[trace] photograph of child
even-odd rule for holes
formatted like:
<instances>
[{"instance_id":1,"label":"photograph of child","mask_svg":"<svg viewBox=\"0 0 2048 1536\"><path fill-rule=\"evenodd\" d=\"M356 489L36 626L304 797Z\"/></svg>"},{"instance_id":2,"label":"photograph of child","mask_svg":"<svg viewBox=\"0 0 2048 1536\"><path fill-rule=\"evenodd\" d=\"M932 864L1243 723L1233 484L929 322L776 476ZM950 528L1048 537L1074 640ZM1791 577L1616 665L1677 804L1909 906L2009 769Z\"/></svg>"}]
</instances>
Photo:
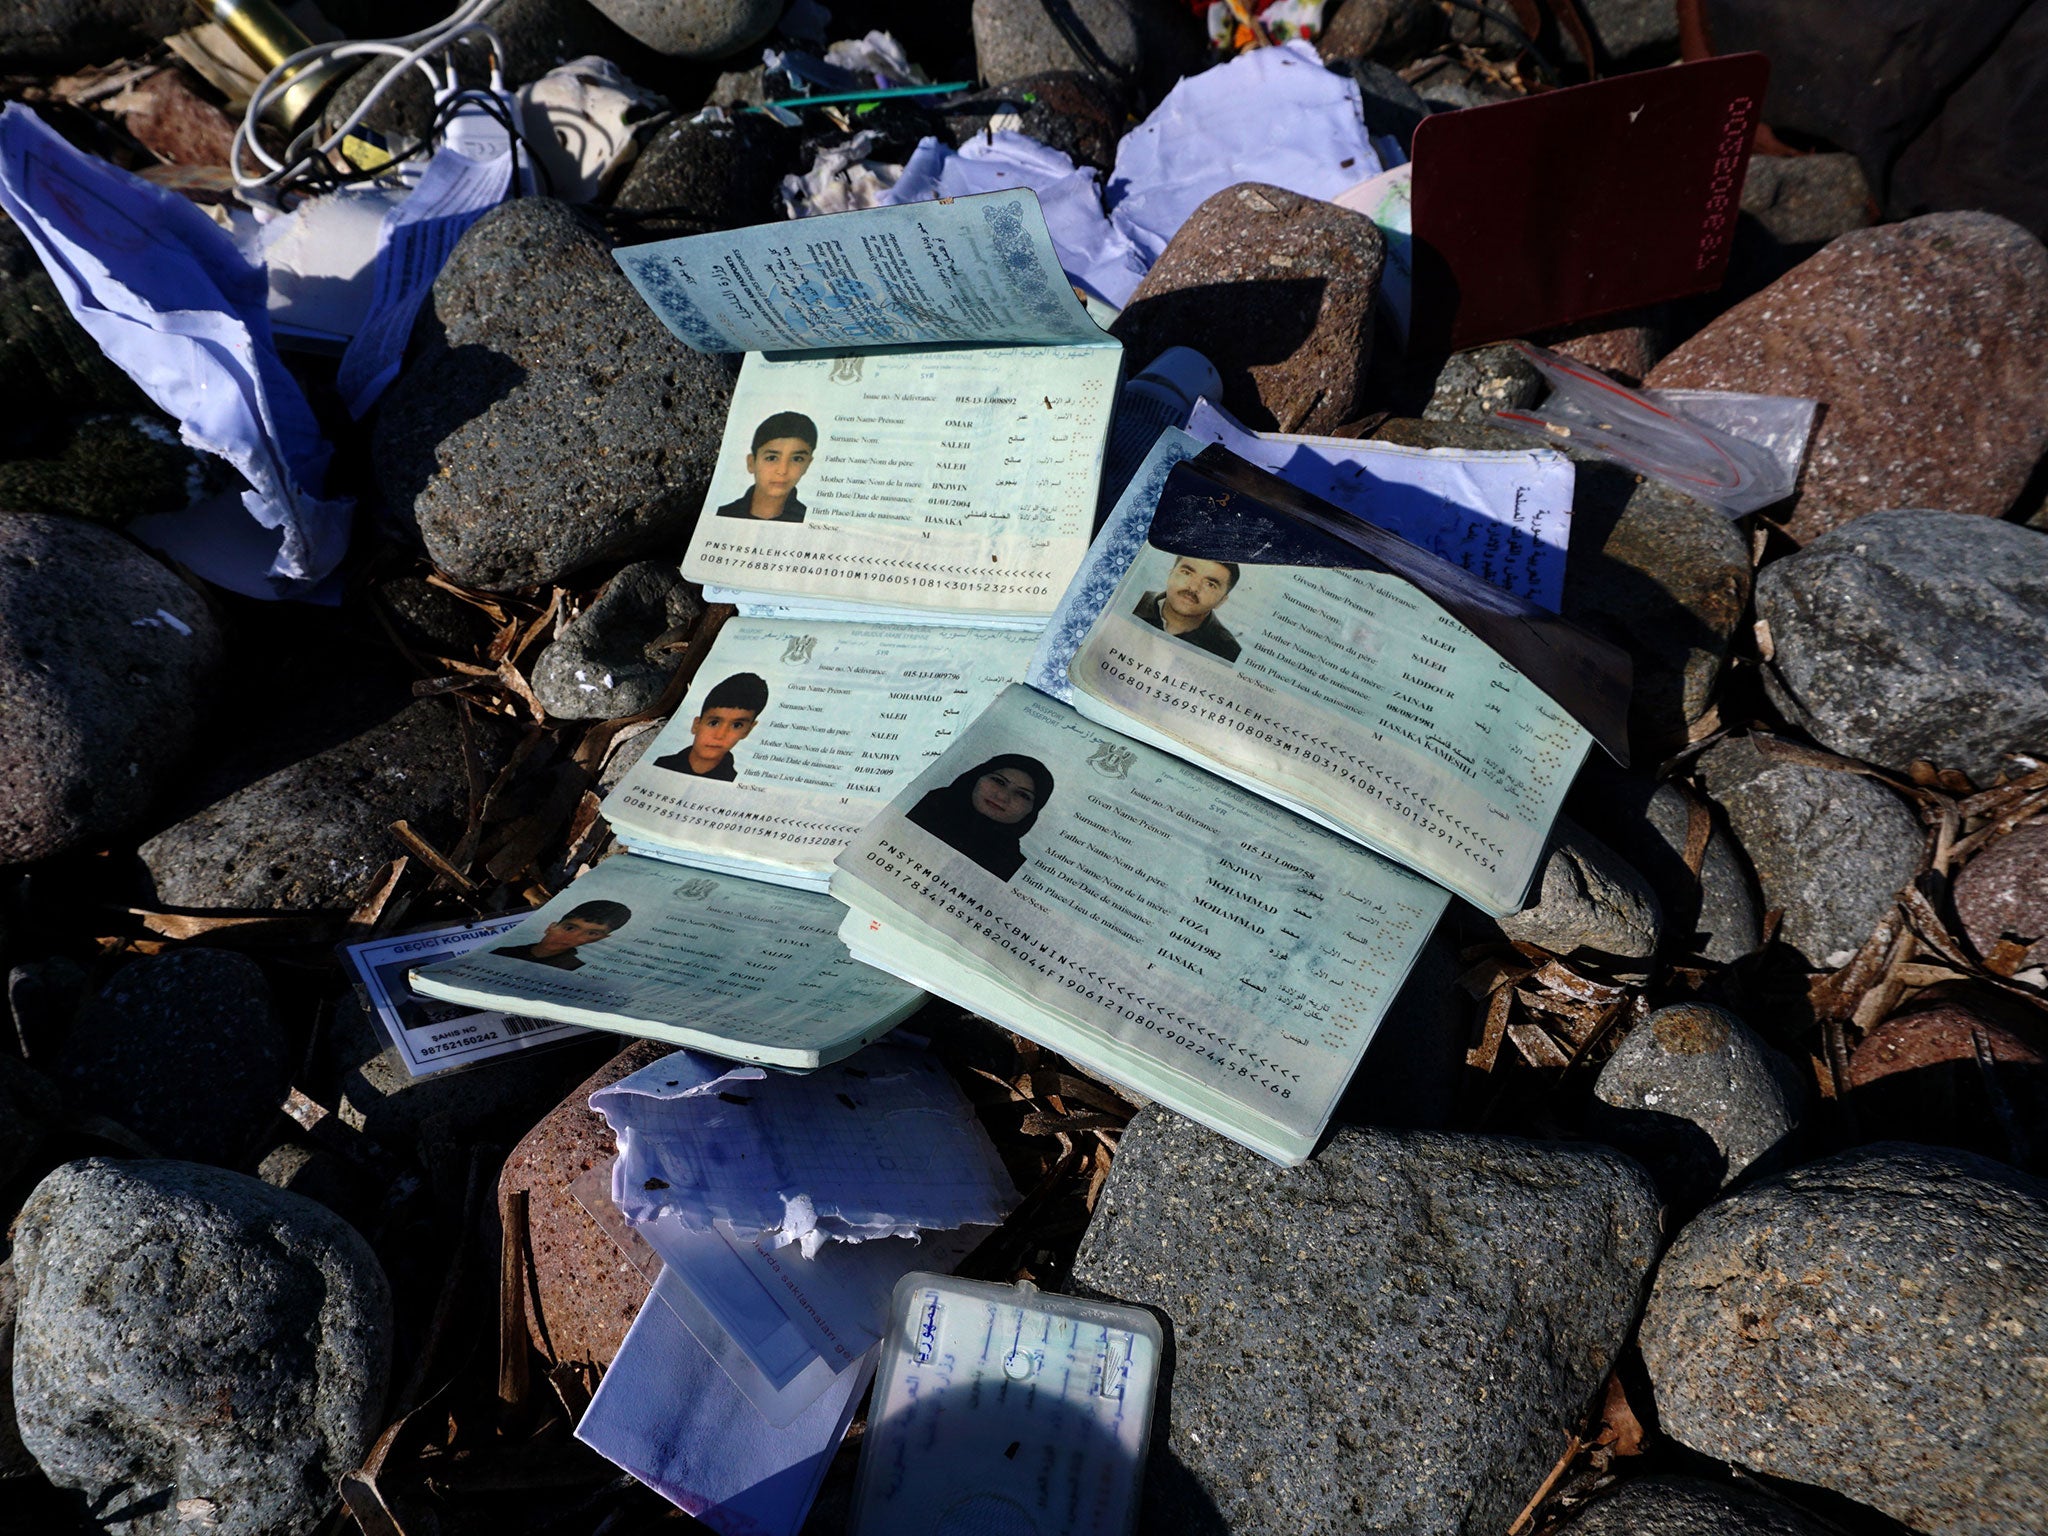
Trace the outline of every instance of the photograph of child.
<instances>
[{"instance_id":1,"label":"photograph of child","mask_svg":"<svg viewBox=\"0 0 2048 1536\"><path fill-rule=\"evenodd\" d=\"M796 411L783 411L767 417L755 430L745 465L754 482L750 489L716 510L715 516L801 524L805 519L807 507L795 494L795 488L813 462L819 434L812 418Z\"/></svg>"},{"instance_id":2,"label":"photograph of child","mask_svg":"<svg viewBox=\"0 0 2048 1536\"><path fill-rule=\"evenodd\" d=\"M490 953L523 960L571 972L582 968L584 962L576 953L577 949L608 937L631 920L631 910L620 902L600 900L582 903L549 925L539 939L529 944L494 948Z\"/></svg>"},{"instance_id":3,"label":"photograph of child","mask_svg":"<svg viewBox=\"0 0 2048 1536\"><path fill-rule=\"evenodd\" d=\"M1002 754L977 765L945 786L925 794L907 814L907 819L1007 883L1026 860L1020 844L1051 797L1055 781L1046 766L1037 759L1018 754Z\"/></svg>"},{"instance_id":4,"label":"photograph of child","mask_svg":"<svg viewBox=\"0 0 2048 1536\"><path fill-rule=\"evenodd\" d=\"M1232 663L1240 656L1240 645L1214 613L1227 599L1239 580L1239 566L1234 563L1183 556L1176 558L1162 591L1144 593L1132 611L1137 619Z\"/></svg>"},{"instance_id":5,"label":"photograph of child","mask_svg":"<svg viewBox=\"0 0 2048 1536\"><path fill-rule=\"evenodd\" d=\"M743 672L730 675L711 688L691 723L692 745L687 749L654 759L653 767L731 783L737 776L731 753L733 747L751 733L770 695L766 680L754 673Z\"/></svg>"}]
</instances>

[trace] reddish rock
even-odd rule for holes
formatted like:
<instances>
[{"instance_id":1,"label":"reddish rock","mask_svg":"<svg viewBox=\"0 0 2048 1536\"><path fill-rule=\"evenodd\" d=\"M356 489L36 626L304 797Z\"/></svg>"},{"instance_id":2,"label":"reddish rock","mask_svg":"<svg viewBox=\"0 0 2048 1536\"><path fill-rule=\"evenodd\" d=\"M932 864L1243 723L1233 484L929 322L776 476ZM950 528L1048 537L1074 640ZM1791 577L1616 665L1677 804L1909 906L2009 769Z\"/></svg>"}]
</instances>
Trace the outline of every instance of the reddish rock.
<instances>
[{"instance_id":1,"label":"reddish rock","mask_svg":"<svg viewBox=\"0 0 2048 1536\"><path fill-rule=\"evenodd\" d=\"M1651 388L1707 388L1815 398L1824 403L1788 529L1801 542L1871 511L1910 506L1997 517L2011 508L2048 441L2048 250L2023 228L1993 214L1942 213L1844 235L1769 287L1733 308L1664 359L1645 380Z\"/></svg>"},{"instance_id":2,"label":"reddish rock","mask_svg":"<svg viewBox=\"0 0 2048 1536\"><path fill-rule=\"evenodd\" d=\"M632 1043L576 1088L523 1138L507 1159L499 1182L500 1203L513 1191L526 1191L535 1304L529 1311L529 1329L535 1348L558 1361L583 1361L609 1366L649 1291L648 1284L574 1198L568 1188L580 1175L616 1157L616 1144L606 1121L587 1107L590 1095L672 1052L673 1047L652 1040Z\"/></svg>"},{"instance_id":3,"label":"reddish rock","mask_svg":"<svg viewBox=\"0 0 2048 1536\"><path fill-rule=\"evenodd\" d=\"M1943 1004L1886 1019L1854 1049L1849 1066L1850 1087L1861 1089L1888 1077L1953 1062L1977 1062L1976 1039L1981 1035L1994 1062L2002 1066L2048 1066L2048 1056L2038 1038L1957 1004Z\"/></svg>"},{"instance_id":4,"label":"reddish rock","mask_svg":"<svg viewBox=\"0 0 2048 1536\"><path fill-rule=\"evenodd\" d=\"M1850 1100L1865 1136L1959 1147L2039 1170L2048 1162L2048 1011L2034 1016L1945 1001L1885 1020L1853 1050L1849 1064ZM1990 1064L1979 1056L1980 1042Z\"/></svg>"},{"instance_id":5,"label":"reddish rock","mask_svg":"<svg viewBox=\"0 0 2048 1536\"><path fill-rule=\"evenodd\" d=\"M1540 344L1589 366L1603 370L1630 385L1639 385L1670 347L1668 316L1660 306L1578 323L1536 338Z\"/></svg>"},{"instance_id":6,"label":"reddish rock","mask_svg":"<svg viewBox=\"0 0 2048 1536\"><path fill-rule=\"evenodd\" d=\"M1956 880L1953 898L1966 935L1981 956L1989 957L2005 939L2029 945L2022 966L2048 964L2048 820L2036 819L1989 843L1964 868Z\"/></svg>"},{"instance_id":7,"label":"reddish rock","mask_svg":"<svg viewBox=\"0 0 2048 1536\"><path fill-rule=\"evenodd\" d=\"M1248 425L1265 430L1323 434L1360 416L1373 338L1374 303L1385 258L1385 240L1366 216L1269 185L1247 182L1227 188L1205 200L1173 238L1111 329L1127 348L1127 369L1134 374L1172 345L1192 346L1213 360L1224 382L1224 405Z\"/></svg>"}]
</instances>

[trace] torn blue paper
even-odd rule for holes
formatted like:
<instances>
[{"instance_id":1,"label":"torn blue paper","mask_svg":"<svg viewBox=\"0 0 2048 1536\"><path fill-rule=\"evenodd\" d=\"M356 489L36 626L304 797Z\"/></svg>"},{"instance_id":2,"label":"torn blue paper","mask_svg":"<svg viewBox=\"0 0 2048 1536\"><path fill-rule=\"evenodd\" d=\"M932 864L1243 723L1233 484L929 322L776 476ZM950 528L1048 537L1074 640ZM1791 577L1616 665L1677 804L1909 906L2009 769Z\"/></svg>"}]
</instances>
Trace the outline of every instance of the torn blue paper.
<instances>
[{"instance_id":1,"label":"torn blue paper","mask_svg":"<svg viewBox=\"0 0 2048 1536\"><path fill-rule=\"evenodd\" d=\"M267 312L268 284L219 227L185 199L71 148L26 107L12 103L0 112L0 204L32 244L69 309L105 352L158 406L179 420L184 442L228 460L249 482L241 503L272 541L268 563L248 573L276 597L305 595L338 565L347 551L353 503L322 496L331 451L294 377L275 351Z\"/></svg>"},{"instance_id":2,"label":"torn blue paper","mask_svg":"<svg viewBox=\"0 0 2048 1536\"><path fill-rule=\"evenodd\" d=\"M1250 180L1327 201L1382 169L1366 129L1356 83L1325 68L1312 47L1298 41L1249 51L1221 66L1181 80L1145 121L1120 140L1107 198L1109 218L1126 235L1149 267L1202 201L1230 186Z\"/></svg>"},{"instance_id":3,"label":"torn blue paper","mask_svg":"<svg viewBox=\"0 0 2048 1536\"><path fill-rule=\"evenodd\" d=\"M957 152L933 137L922 139L895 182L876 199L879 207L1023 187L1034 190L1063 269L1071 281L1120 309L1149 267L1148 261L1104 215L1095 169L1077 166L1064 154L1017 132L978 134Z\"/></svg>"}]
</instances>

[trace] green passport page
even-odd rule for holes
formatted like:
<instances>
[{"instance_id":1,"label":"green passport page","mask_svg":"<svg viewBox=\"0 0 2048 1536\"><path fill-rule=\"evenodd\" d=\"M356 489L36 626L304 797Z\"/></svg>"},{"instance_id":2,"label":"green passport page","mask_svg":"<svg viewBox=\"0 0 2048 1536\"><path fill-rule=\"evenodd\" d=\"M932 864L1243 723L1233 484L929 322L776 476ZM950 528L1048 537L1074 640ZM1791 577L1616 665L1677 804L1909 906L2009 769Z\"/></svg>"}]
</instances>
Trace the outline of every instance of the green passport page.
<instances>
[{"instance_id":1,"label":"green passport page","mask_svg":"<svg viewBox=\"0 0 2048 1536\"><path fill-rule=\"evenodd\" d=\"M840 933L855 957L954 1001L1286 1164L1305 1160L1449 897L1439 886L1289 812L1020 685L1008 689L847 846L831 888L849 910Z\"/></svg>"},{"instance_id":2,"label":"green passport page","mask_svg":"<svg viewBox=\"0 0 2048 1536\"><path fill-rule=\"evenodd\" d=\"M1065 279L1033 193L1020 189L937 202L868 210L628 247L615 258L672 333L700 351L746 353L702 515L683 561L683 573L746 613L769 617L882 618L942 625L1042 627L1085 553L1122 349L1096 326Z\"/></svg>"},{"instance_id":3,"label":"green passport page","mask_svg":"<svg viewBox=\"0 0 2048 1536\"><path fill-rule=\"evenodd\" d=\"M1018 630L934 630L913 625L737 618L723 625L673 717L605 801L604 812L620 841L637 853L822 892L839 851L900 787L921 772L1005 686L1022 678L1035 638Z\"/></svg>"},{"instance_id":4,"label":"green passport page","mask_svg":"<svg viewBox=\"0 0 2048 1536\"><path fill-rule=\"evenodd\" d=\"M1031 676L1041 677L1049 653L1063 654L1070 702L1087 717L1202 766L1416 869L1490 913L1503 916L1524 906L1566 791L1595 737L1626 760L1627 656L1547 611L1214 447L1167 467L1152 509L1122 540L1101 540L1061 617L1061 640L1048 631Z\"/></svg>"},{"instance_id":5,"label":"green passport page","mask_svg":"<svg viewBox=\"0 0 2048 1536\"><path fill-rule=\"evenodd\" d=\"M600 863L514 928L474 951L412 972L411 985L421 995L664 1041L755 1065L802 1070L845 1057L908 1017L925 999L916 987L851 959L835 933L842 913L830 896L672 866L627 854Z\"/></svg>"}]
</instances>

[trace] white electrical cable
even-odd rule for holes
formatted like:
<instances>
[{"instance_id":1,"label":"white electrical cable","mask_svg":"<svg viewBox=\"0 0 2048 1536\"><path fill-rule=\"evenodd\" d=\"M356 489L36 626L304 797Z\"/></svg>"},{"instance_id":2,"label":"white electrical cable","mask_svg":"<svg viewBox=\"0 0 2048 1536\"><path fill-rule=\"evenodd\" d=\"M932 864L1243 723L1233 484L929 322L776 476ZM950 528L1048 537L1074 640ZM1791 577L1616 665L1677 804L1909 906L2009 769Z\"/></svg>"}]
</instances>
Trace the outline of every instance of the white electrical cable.
<instances>
[{"instance_id":1,"label":"white electrical cable","mask_svg":"<svg viewBox=\"0 0 2048 1536\"><path fill-rule=\"evenodd\" d=\"M428 56L446 52L467 37L479 37L490 49L493 92L501 92L504 49L501 40L481 19L495 7L499 0L467 0L436 26L391 39L321 43L298 51L269 71L252 94L233 139L231 167L239 191L257 201L273 202L286 184L337 149L409 69L418 68L437 95L456 88L453 58L444 59L446 82L434 72ZM296 135L280 159L262 145L255 128L275 97L291 86L287 77L308 64L357 57L387 57L395 60L344 122L318 143L318 122ZM246 161L253 157L264 169L251 175Z\"/></svg>"}]
</instances>

